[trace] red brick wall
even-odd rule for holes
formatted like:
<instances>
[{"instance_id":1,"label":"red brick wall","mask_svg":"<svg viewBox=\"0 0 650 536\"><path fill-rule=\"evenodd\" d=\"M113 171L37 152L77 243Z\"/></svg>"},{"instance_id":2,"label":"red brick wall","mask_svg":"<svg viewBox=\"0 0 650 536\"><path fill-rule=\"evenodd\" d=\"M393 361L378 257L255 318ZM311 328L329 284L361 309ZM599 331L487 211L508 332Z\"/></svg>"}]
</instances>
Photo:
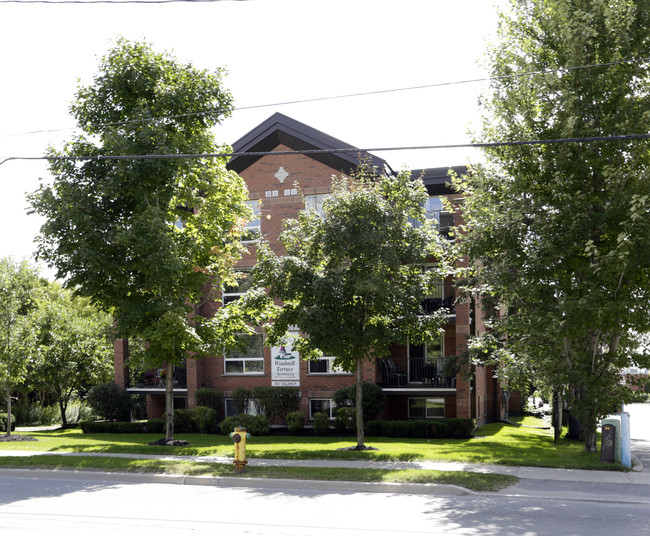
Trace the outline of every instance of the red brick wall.
<instances>
[{"instance_id":1,"label":"red brick wall","mask_svg":"<svg viewBox=\"0 0 650 536\"><path fill-rule=\"evenodd\" d=\"M120 387L125 388L128 380L128 369L125 364L125 362L128 357L128 340L124 339L117 339L114 343L114 365L115 381Z\"/></svg>"}]
</instances>

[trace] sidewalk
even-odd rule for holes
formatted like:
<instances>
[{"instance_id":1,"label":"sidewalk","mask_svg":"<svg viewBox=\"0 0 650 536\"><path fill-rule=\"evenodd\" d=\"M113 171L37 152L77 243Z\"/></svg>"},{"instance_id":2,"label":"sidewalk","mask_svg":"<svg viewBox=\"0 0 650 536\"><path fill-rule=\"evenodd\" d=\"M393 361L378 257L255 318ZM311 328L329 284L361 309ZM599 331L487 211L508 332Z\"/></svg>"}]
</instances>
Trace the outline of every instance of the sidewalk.
<instances>
[{"instance_id":1,"label":"sidewalk","mask_svg":"<svg viewBox=\"0 0 650 536\"><path fill-rule=\"evenodd\" d=\"M383 469L422 469L448 471L465 471L514 475L521 479L519 483L497 493L503 496L525 496L540 499L557 499L610 502L640 502L650 504L650 472L593 471L569 469L526 467L440 462L388 462L329 460L290 460L249 458L249 466L378 468ZM272 489L279 491L313 490L339 492L383 492L422 493L436 495L467 495L473 493L460 487L431 484L395 484L267 479L240 477L236 478L188 477L169 475L106 473L74 471L75 477L96 478L100 475L107 480L115 480L145 482L164 482L180 484L250 487ZM228 457L156 455L146 454L39 452L29 451L3 451L2 456L26 456L53 455L78 457L91 456L139 459L158 459L178 461L198 461L212 463L232 463L233 459ZM66 471L38 471L44 474L65 478ZM21 471L25 474L34 474L34 470L1 470L0 474L11 471Z\"/></svg>"}]
</instances>

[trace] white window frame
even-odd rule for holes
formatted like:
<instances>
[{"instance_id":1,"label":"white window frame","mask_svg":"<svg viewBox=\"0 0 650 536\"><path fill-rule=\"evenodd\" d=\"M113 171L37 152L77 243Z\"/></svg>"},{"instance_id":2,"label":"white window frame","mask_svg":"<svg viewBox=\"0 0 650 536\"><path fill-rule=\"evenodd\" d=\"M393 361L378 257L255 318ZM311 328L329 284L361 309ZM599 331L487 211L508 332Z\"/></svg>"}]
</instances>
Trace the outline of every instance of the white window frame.
<instances>
[{"instance_id":1,"label":"white window frame","mask_svg":"<svg viewBox=\"0 0 650 536\"><path fill-rule=\"evenodd\" d=\"M230 350L224 354L224 375L264 375L263 333L255 333L253 334L241 334L245 337L259 337L261 340L259 347L261 354L252 356L238 349ZM241 370L232 370L232 365L241 361ZM261 362L261 369L258 367ZM231 365L230 369L229 371L229 365Z\"/></svg>"},{"instance_id":2,"label":"white window frame","mask_svg":"<svg viewBox=\"0 0 650 536\"><path fill-rule=\"evenodd\" d=\"M445 399L437 397L409 397L408 402L408 417L411 419L445 419ZM424 415L412 415L411 410L411 401L424 401ZM439 413L440 406L442 406L442 414L440 415L435 413Z\"/></svg>"},{"instance_id":3,"label":"white window frame","mask_svg":"<svg viewBox=\"0 0 650 536\"><path fill-rule=\"evenodd\" d=\"M333 399L331 398L314 397L309 399L309 420L313 420L315 414L324 411L322 410L316 411L312 411L312 402L329 402L329 418L331 419L335 418L333 413L336 408L335 407Z\"/></svg>"},{"instance_id":4,"label":"white window frame","mask_svg":"<svg viewBox=\"0 0 650 536\"><path fill-rule=\"evenodd\" d=\"M323 209L323 205L325 201L331 194L315 194L311 195L304 195L305 205L305 210L309 210L315 212L322 218L324 214Z\"/></svg>"},{"instance_id":5,"label":"white window frame","mask_svg":"<svg viewBox=\"0 0 650 536\"><path fill-rule=\"evenodd\" d=\"M236 287L234 285L224 286L222 290L222 304L225 305L238 299L249 289L252 282L251 277L251 268L244 268L236 270L237 274L242 274L239 283Z\"/></svg>"},{"instance_id":6,"label":"white window frame","mask_svg":"<svg viewBox=\"0 0 650 536\"><path fill-rule=\"evenodd\" d=\"M246 236L249 232L251 234L251 238L244 237L241 241L243 243L253 243L258 242L261 237L261 200L248 200L244 202L253 211L253 219L245 224L243 231Z\"/></svg>"},{"instance_id":7,"label":"white window frame","mask_svg":"<svg viewBox=\"0 0 650 536\"><path fill-rule=\"evenodd\" d=\"M236 408L236 400L231 397L224 398L225 417L237 415ZM248 402L247 415L257 415L257 411L253 400L249 400Z\"/></svg>"},{"instance_id":8,"label":"white window frame","mask_svg":"<svg viewBox=\"0 0 650 536\"><path fill-rule=\"evenodd\" d=\"M336 357L330 356L322 356L317 359L309 360L309 365L308 369L310 375L350 374L351 373L345 371L339 366L334 365L334 361L336 360ZM315 368L316 363L321 364L326 361L326 371L320 371L318 370L314 371L311 369L313 364Z\"/></svg>"}]
</instances>

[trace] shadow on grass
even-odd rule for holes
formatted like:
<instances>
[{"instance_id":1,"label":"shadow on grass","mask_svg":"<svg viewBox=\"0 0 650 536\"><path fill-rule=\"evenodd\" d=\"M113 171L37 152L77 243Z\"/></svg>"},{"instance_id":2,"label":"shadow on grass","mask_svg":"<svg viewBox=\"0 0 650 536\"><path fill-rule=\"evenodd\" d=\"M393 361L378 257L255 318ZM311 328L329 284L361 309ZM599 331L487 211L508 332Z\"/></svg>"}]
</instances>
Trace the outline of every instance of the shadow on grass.
<instances>
[{"instance_id":1,"label":"shadow on grass","mask_svg":"<svg viewBox=\"0 0 650 536\"><path fill-rule=\"evenodd\" d=\"M391 461L413 462L418 461L437 461L525 466L612 470L621 470L618 466L601 463L597 454L585 453L583 444L563 439L554 444L552 431L515 427L502 423L492 423L481 428L476 437L469 439L403 439L367 437L365 443L378 449L369 451L348 451L339 449L353 445L355 438L331 436L254 436L248 441L248 458L289 459L305 460L312 459ZM221 456L232 457L234 453L233 443L227 435L177 434L175 438L189 441L191 445L183 447L148 446L150 442L160 438L160 434L84 434L79 430L54 430L30 434L40 440L30 450L56 452L146 454L189 456ZM7 447L8 450L29 450L21 447Z\"/></svg>"}]
</instances>

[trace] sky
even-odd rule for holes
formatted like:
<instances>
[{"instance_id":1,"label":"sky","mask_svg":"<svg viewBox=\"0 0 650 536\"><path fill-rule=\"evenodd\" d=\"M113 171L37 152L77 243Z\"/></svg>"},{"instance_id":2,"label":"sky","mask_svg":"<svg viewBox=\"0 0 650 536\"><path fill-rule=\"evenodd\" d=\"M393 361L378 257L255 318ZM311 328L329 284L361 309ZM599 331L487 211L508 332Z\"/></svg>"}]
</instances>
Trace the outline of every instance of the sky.
<instances>
[{"instance_id":1,"label":"sky","mask_svg":"<svg viewBox=\"0 0 650 536\"><path fill-rule=\"evenodd\" d=\"M91 84L101 59L120 37L150 43L155 50L170 52L180 61L207 70L223 67L229 72L224 82L239 108L215 130L217 142L231 144L277 111L362 149L468 143L480 120L479 97L485 83L465 83L285 105L261 106L292 101L424 86L484 78L488 75L482 65L488 41L495 38L497 19L494 0L226 0L213 2L150 4L65 4L0 3L0 51L0 162L9 157L39 157L50 147L61 148L74 134L75 122L68 112L78 86ZM33 241L43 220L28 214L27 193L52 180L45 161L10 160L0 165L0 257L31 258L35 248ZM479 150L471 149L372 151L396 170L462 165L480 159ZM51 278L51 271L42 265L43 274Z\"/></svg>"}]
</instances>

